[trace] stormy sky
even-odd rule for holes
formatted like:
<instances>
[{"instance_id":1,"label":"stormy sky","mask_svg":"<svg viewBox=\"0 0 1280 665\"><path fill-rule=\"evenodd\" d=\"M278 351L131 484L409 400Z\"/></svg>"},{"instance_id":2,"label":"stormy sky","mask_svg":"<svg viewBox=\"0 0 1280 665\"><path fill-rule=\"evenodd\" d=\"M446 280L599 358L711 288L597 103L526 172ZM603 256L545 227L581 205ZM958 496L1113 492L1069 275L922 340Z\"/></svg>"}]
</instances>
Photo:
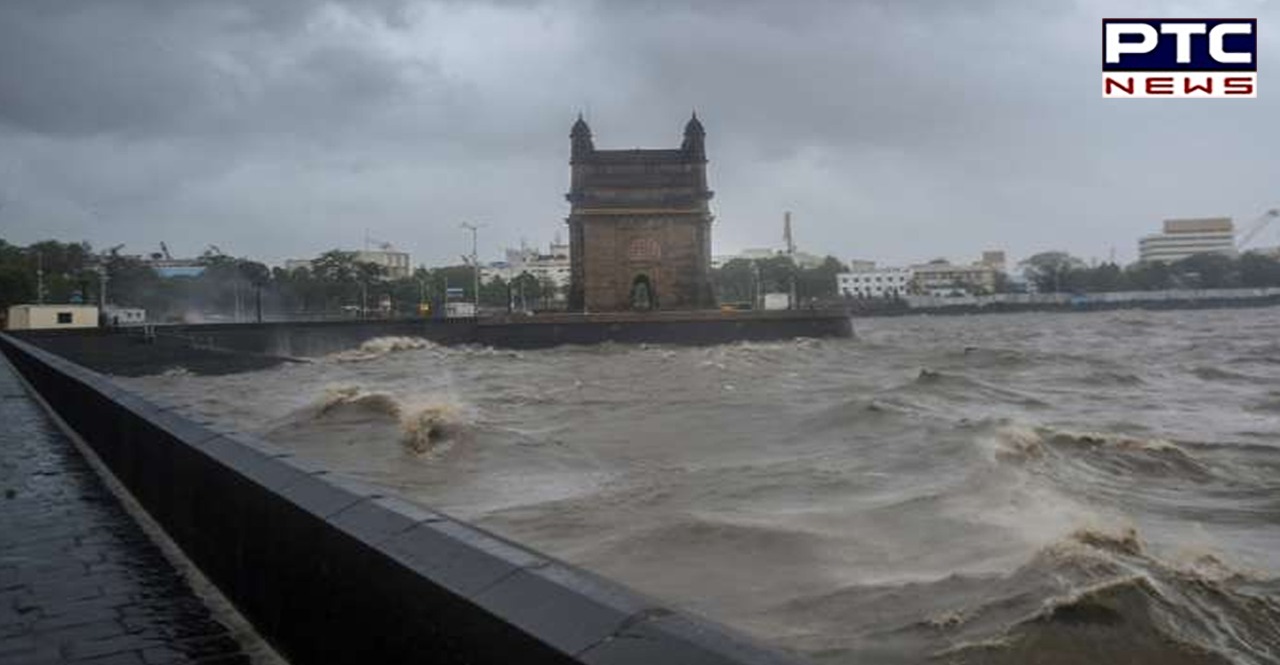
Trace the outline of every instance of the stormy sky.
<instances>
[{"instance_id":1,"label":"stormy sky","mask_svg":"<svg viewBox=\"0 0 1280 665\"><path fill-rule=\"evenodd\" d=\"M715 211L714 252L780 245L782 211L791 210L802 250L897 263L947 256L968 261L985 248L1003 248L1016 258L1045 249L1065 249L1086 258L1133 260L1136 238L1173 216L1233 215L1240 224L1280 204L1280 95L1280 44L1277 3L1260 1L1146 2L1042 2L1037 0L784 2L740 1L461 2L258 0L3 0L0 4L0 237L20 244L51 237L150 253L164 240L176 254L195 255L208 245L271 262L337 247L360 248L367 234L412 252L415 264L453 261L471 246L459 223L481 222L481 257L495 260L504 245L548 243L565 225L569 125L580 110L588 117L598 147L675 147L694 107L706 126ZM1105 16L1257 16L1260 24L1259 100L1103 100L1100 96L1100 19Z\"/></svg>"}]
</instances>

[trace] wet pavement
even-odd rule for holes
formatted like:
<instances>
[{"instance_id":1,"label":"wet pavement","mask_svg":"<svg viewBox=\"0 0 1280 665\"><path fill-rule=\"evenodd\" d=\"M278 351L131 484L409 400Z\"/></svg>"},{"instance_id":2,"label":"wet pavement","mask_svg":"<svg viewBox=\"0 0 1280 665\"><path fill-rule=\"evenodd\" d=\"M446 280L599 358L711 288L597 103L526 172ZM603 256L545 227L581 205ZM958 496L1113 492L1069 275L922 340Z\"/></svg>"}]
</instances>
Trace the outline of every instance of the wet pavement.
<instances>
[{"instance_id":1,"label":"wet pavement","mask_svg":"<svg viewBox=\"0 0 1280 665\"><path fill-rule=\"evenodd\" d=\"M0 358L0 665L54 663L134 664L187 663L231 664L252 662L228 628L216 618L180 574L120 504L73 445L21 386L11 366Z\"/></svg>"}]
</instances>

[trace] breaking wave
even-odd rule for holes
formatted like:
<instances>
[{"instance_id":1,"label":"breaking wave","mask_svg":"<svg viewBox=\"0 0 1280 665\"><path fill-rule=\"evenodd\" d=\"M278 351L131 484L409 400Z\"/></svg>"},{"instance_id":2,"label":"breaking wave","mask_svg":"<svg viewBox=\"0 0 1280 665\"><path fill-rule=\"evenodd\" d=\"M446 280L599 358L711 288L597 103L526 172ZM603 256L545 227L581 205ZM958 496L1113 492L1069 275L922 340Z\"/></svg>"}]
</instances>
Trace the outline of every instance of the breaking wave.
<instances>
[{"instance_id":1,"label":"breaking wave","mask_svg":"<svg viewBox=\"0 0 1280 665\"><path fill-rule=\"evenodd\" d=\"M1032 561L1007 579L1014 588L1030 586L1036 576L1055 580L1033 608L1007 623L997 635L967 635L934 654L954 663L1005 663L1050 662L1066 665L1111 662L1194 664L1229 663L1260 665L1280 660L1280 603L1256 589L1260 585L1275 590L1277 580L1259 580L1231 568L1210 554L1182 566L1164 561L1147 552L1136 529L1128 528L1117 531L1081 529L1042 550ZM973 622L999 602L966 615L962 623Z\"/></svg>"},{"instance_id":2,"label":"breaking wave","mask_svg":"<svg viewBox=\"0 0 1280 665\"><path fill-rule=\"evenodd\" d=\"M225 376L160 377L134 381L222 426L245 429L298 455L315 455L329 467L398 492L717 620L823 663L1046 663L1057 665L1116 663L1280 663L1280 529L1279 365L1271 311L1038 315L858 319L861 339L690 346L611 344L513 352L478 346L437 347L416 338L381 338L318 362Z\"/></svg>"},{"instance_id":3,"label":"breaking wave","mask_svg":"<svg viewBox=\"0 0 1280 665\"><path fill-rule=\"evenodd\" d=\"M1280 604L1273 599L1280 580L1262 579L1233 568L1209 553L1185 563L1170 563L1150 553L1136 528L1079 528L1040 548L1023 565L1006 575L951 575L931 581L875 585L852 585L799 598L772 609L789 623L813 634L807 652L850 662L914 662L1081 665L1124 663L1192 665L1263 665L1280 659ZM827 634L856 634L854 641L838 641L839 649L823 649ZM896 649L912 644L921 651L912 655ZM897 645L886 652L883 645Z\"/></svg>"},{"instance_id":4,"label":"breaking wave","mask_svg":"<svg viewBox=\"0 0 1280 665\"><path fill-rule=\"evenodd\" d=\"M1026 408L1037 409L1049 408L1049 404L1036 396L1017 390L985 382L963 374L941 371L926 367L919 370L915 379L909 383L889 391L894 393L944 398L960 402L997 403L1015 404Z\"/></svg>"},{"instance_id":5,"label":"breaking wave","mask_svg":"<svg viewBox=\"0 0 1280 665\"><path fill-rule=\"evenodd\" d=\"M1207 464L1174 442L1161 438L1143 438L1111 433L1065 431L1049 427L1031 427L1005 424L996 427L991 436L982 439L989 449L995 461L1017 463L1058 459L1092 462L1094 467L1119 474L1160 475L1174 475L1193 480L1205 480L1212 476L1212 471Z\"/></svg>"},{"instance_id":6,"label":"breaking wave","mask_svg":"<svg viewBox=\"0 0 1280 665\"><path fill-rule=\"evenodd\" d=\"M387 392L367 391L357 386L331 387L315 406L274 431L302 426L312 429L327 422L338 421L346 425L375 427L380 423L393 422L399 425L399 441L407 449L418 454L440 454L468 435L473 421L460 404L448 399L399 399Z\"/></svg>"},{"instance_id":7,"label":"breaking wave","mask_svg":"<svg viewBox=\"0 0 1280 665\"><path fill-rule=\"evenodd\" d=\"M418 337L396 336L371 338L362 343L357 348L338 352L332 354L328 357L337 362L358 362L374 360L395 352L427 348L434 345L429 341Z\"/></svg>"}]
</instances>

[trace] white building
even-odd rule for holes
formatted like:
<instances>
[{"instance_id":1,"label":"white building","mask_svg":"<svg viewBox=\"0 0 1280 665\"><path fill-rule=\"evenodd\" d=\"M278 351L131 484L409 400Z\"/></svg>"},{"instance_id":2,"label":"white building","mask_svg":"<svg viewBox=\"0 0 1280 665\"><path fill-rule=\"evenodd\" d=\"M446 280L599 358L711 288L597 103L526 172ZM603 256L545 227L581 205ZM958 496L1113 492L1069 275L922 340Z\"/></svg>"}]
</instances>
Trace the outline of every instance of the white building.
<instances>
[{"instance_id":1,"label":"white building","mask_svg":"<svg viewBox=\"0 0 1280 665\"><path fill-rule=\"evenodd\" d=\"M1139 259L1143 262L1160 261L1170 263L1201 253L1218 253L1232 255L1236 254L1235 235L1232 220L1228 217L1221 218L1177 219L1164 221L1162 233L1145 236L1139 240Z\"/></svg>"},{"instance_id":2,"label":"white building","mask_svg":"<svg viewBox=\"0 0 1280 665\"><path fill-rule=\"evenodd\" d=\"M837 283L838 293L843 296L867 298L891 298L906 295L913 277L911 268L893 267L876 268L875 263L867 261L854 261L854 269L850 272L837 274Z\"/></svg>"},{"instance_id":3,"label":"white building","mask_svg":"<svg viewBox=\"0 0 1280 665\"><path fill-rule=\"evenodd\" d=\"M913 293L944 297L948 296L990 294L995 291L997 270L993 266L981 261L966 265L953 264L944 259L938 259L925 264L920 264L912 267L913 275L911 289Z\"/></svg>"},{"instance_id":4,"label":"white building","mask_svg":"<svg viewBox=\"0 0 1280 665\"><path fill-rule=\"evenodd\" d=\"M968 295L995 292L996 274L1004 271L1006 259L1003 251L994 250L983 252L981 260L970 264L960 265L941 259L908 267L877 267L874 261L854 260L850 262L851 271L837 275L837 292L843 296L867 298L890 298L914 294L925 294L939 296Z\"/></svg>"},{"instance_id":5,"label":"white building","mask_svg":"<svg viewBox=\"0 0 1280 665\"><path fill-rule=\"evenodd\" d=\"M93 328L98 326L98 307L90 305L52 304L25 304L9 306L7 317L7 327L11 330Z\"/></svg>"},{"instance_id":6,"label":"white building","mask_svg":"<svg viewBox=\"0 0 1280 665\"><path fill-rule=\"evenodd\" d=\"M569 245L557 241L550 244L548 252L544 254L533 248L506 249L506 260L489 264L481 268L481 281L489 283L498 278L510 282L526 272L541 283L550 283L555 285L557 293L555 300L562 300L571 280L571 266Z\"/></svg>"}]
</instances>

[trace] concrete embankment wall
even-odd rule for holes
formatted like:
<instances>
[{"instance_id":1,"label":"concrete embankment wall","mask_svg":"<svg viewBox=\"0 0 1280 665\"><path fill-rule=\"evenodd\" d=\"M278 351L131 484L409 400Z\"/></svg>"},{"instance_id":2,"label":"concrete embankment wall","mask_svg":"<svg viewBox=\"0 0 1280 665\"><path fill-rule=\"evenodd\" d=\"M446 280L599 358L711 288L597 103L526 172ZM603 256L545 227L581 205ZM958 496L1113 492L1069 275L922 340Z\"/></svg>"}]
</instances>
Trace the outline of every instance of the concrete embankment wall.
<instances>
[{"instance_id":1,"label":"concrete embankment wall","mask_svg":"<svg viewBox=\"0 0 1280 665\"><path fill-rule=\"evenodd\" d=\"M884 314L1008 312L1037 311L1091 311L1125 309L1146 309L1151 310L1236 308L1272 306L1280 304L1280 288L1243 288L1239 289L1192 289L1093 293L1081 294L1057 293L1031 294L1000 294L985 296L944 297L924 296L906 296L904 300L905 308Z\"/></svg>"},{"instance_id":2,"label":"concrete embankment wall","mask_svg":"<svg viewBox=\"0 0 1280 665\"><path fill-rule=\"evenodd\" d=\"M545 315L526 319L482 320L477 324L476 342L489 346L517 348L540 348L566 344L635 343L682 344L716 344L740 341L765 341L807 337L848 337L852 335L851 321L845 312L818 312L796 311L738 313L709 311L641 314L617 314L581 317L573 315Z\"/></svg>"},{"instance_id":3,"label":"concrete embankment wall","mask_svg":"<svg viewBox=\"0 0 1280 665\"><path fill-rule=\"evenodd\" d=\"M450 518L360 484L345 481L253 438L216 432L128 392L95 373L11 336L0 334L0 349L58 416L82 438L180 548L280 652L296 665L327 663L434 663L755 664L796 662L715 624L677 613L620 586Z\"/></svg>"},{"instance_id":4,"label":"concrete embankment wall","mask_svg":"<svg viewBox=\"0 0 1280 665\"><path fill-rule=\"evenodd\" d=\"M697 344L774 340L801 337L849 337L852 333L850 318L842 312L761 312L757 313L685 312L636 315L553 315L495 320L407 320L184 325L156 326L154 337L145 338L140 328L73 331L24 331L20 337L99 372L126 376L156 373L175 366L200 374L247 371L279 364L283 359L316 357L355 347L376 337L403 336L424 338L442 344L475 343L502 348L542 348L565 344L632 343Z\"/></svg>"}]
</instances>

